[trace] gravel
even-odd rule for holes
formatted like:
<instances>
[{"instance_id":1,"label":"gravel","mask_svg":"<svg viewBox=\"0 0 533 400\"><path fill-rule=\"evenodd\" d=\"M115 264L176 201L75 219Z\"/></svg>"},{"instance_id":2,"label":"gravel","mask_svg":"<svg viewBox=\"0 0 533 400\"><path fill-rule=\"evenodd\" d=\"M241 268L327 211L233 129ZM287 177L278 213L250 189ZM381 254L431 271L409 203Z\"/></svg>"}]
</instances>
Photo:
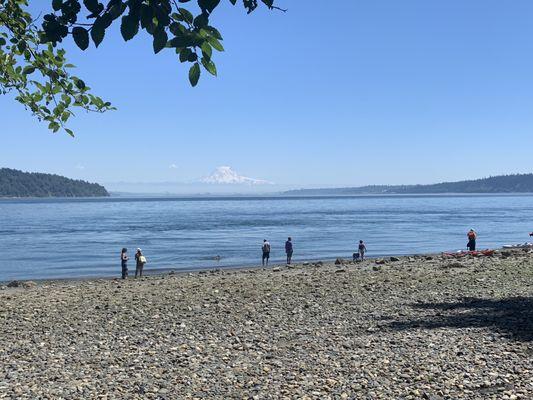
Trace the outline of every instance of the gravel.
<instances>
[{"instance_id":1,"label":"gravel","mask_svg":"<svg viewBox=\"0 0 533 400\"><path fill-rule=\"evenodd\" d=\"M509 255L479 258L448 259L437 255L425 257L400 257L377 265L373 259L355 264L350 261L299 264L272 268L154 276L141 279L40 282L0 291L0 398L24 399L264 399L533 399L533 254L515 250Z\"/></svg>"}]
</instances>

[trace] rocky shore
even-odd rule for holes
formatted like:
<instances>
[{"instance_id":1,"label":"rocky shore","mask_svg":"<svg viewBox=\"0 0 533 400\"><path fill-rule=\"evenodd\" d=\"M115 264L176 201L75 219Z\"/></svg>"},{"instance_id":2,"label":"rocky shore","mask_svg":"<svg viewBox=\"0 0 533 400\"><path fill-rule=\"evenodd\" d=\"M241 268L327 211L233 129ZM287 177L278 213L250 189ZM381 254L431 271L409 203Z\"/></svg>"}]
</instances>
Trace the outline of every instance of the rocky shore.
<instances>
[{"instance_id":1,"label":"rocky shore","mask_svg":"<svg viewBox=\"0 0 533 400\"><path fill-rule=\"evenodd\" d=\"M429 399L533 399L533 253L517 250L498 253L492 257L448 259L441 256L397 257L354 264L347 261L299 264L293 267L162 275L140 279L44 282L0 290L0 398L21 399Z\"/></svg>"}]
</instances>

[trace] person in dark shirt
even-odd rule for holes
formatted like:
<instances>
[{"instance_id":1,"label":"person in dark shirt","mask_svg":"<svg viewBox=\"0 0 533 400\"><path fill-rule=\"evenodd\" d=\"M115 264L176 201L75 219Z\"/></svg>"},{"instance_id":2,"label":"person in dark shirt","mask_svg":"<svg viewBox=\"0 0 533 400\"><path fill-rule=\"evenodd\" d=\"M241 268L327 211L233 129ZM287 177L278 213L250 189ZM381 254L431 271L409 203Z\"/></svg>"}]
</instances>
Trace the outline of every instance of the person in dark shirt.
<instances>
[{"instance_id":1,"label":"person in dark shirt","mask_svg":"<svg viewBox=\"0 0 533 400\"><path fill-rule=\"evenodd\" d=\"M122 279L126 279L128 275L128 273L127 262L129 258L127 254L127 248L123 248L121 252L121 261L122 275Z\"/></svg>"},{"instance_id":2,"label":"person in dark shirt","mask_svg":"<svg viewBox=\"0 0 533 400\"><path fill-rule=\"evenodd\" d=\"M292 260L293 250L293 246L291 237L288 237L287 241L285 243L285 248L287 259L287 264L290 265Z\"/></svg>"},{"instance_id":3,"label":"person in dark shirt","mask_svg":"<svg viewBox=\"0 0 533 400\"><path fill-rule=\"evenodd\" d=\"M474 229L469 229L471 230L467 233L468 241L467 246L470 252L471 251L475 251L476 249L476 243L477 235Z\"/></svg>"},{"instance_id":4,"label":"person in dark shirt","mask_svg":"<svg viewBox=\"0 0 533 400\"><path fill-rule=\"evenodd\" d=\"M364 240L360 240L359 242L358 249L359 257L360 261L364 261L364 256L366 252L366 246L363 241Z\"/></svg>"},{"instance_id":5,"label":"person in dark shirt","mask_svg":"<svg viewBox=\"0 0 533 400\"><path fill-rule=\"evenodd\" d=\"M265 239L264 239L262 247L262 265L265 266L265 263L268 267L269 257L271 249L270 243Z\"/></svg>"}]
</instances>

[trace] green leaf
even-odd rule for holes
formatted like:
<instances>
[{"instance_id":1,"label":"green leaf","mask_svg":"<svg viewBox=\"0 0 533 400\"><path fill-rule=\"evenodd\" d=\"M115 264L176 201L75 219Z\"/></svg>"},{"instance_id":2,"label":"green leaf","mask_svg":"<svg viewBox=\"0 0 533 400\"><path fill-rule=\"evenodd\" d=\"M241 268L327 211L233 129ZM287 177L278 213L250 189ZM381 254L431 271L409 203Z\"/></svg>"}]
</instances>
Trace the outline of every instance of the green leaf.
<instances>
[{"instance_id":1,"label":"green leaf","mask_svg":"<svg viewBox=\"0 0 533 400\"><path fill-rule=\"evenodd\" d=\"M204 42L201 46L202 53L205 58L209 58L210 59L212 55L212 48L208 42Z\"/></svg>"},{"instance_id":2,"label":"green leaf","mask_svg":"<svg viewBox=\"0 0 533 400\"><path fill-rule=\"evenodd\" d=\"M223 50L224 52L224 48L220 42L214 37L208 37L207 40L212 47L217 50L222 52Z\"/></svg>"},{"instance_id":3,"label":"green leaf","mask_svg":"<svg viewBox=\"0 0 533 400\"><path fill-rule=\"evenodd\" d=\"M68 128L65 128L65 131L72 137L74 137L74 134L72 130Z\"/></svg>"},{"instance_id":4,"label":"green leaf","mask_svg":"<svg viewBox=\"0 0 533 400\"><path fill-rule=\"evenodd\" d=\"M52 7L54 11L59 11L61 8L63 1L61 0L53 0L52 3Z\"/></svg>"},{"instance_id":5,"label":"green leaf","mask_svg":"<svg viewBox=\"0 0 533 400\"><path fill-rule=\"evenodd\" d=\"M97 0L84 0L83 2L86 8L92 13L98 13L99 11L99 5Z\"/></svg>"},{"instance_id":6,"label":"green leaf","mask_svg":"<svg viewBox=\"0 0 533 400\"><path fill-rule=\"evenodd\" d=\"M154 8L155 19L157 20L157 25L160 26L168 26L171 22L169 14L171 10L170 7L168 9L163 6L158 6Z\"/></svg>"},{"instance_id":7,"label":"green leaf","mask_svg":"<svg viewBox=\"0 0 533 400\"><path fill-rule=\"evenodd\" d=\"M27 47L27 45L26 41L21 39L18 43L17 47L18 49L21 53L24 52Z\"/></svg>"},{"instance_id":8,"label":"green leaf","mask_svg":"<svg viewBox=\"0 0 533 400\"><path fill-rule=\"evenodd\" d=\"M141 27L145 29L153 25L153 19L154 15L152 7L148 6L149 5L142 4L140 9L140 13Z\"/></svg>"},{"instance_id":9,"label":"green leaf","mask_svg":"<svg viewBox=\"0 0 533 400\"><path fill-rule=\"evenodd\" d=\"M167 44L168 47L176 47L176 48L192 46L195 45L195 39L188 35L184 35L182 36L177 36L171 39Z\"/></svg>"},{"instance_id":10,"label":"green leaf","mask_svg":"<svg viewBox=\"0 0 533 400\"><path fill-rule=\"evenodd\" d=\"M220 40L224 39L222 37L222 36L219 31L215 28L211 26L208 26L204 28L206 30L213 36L217 39Z\"/></svg>"},{"instance_id":11,"label":"green leaf","mask_svg":"<svg viewBox=\"0 0 533 400\"><path fill-rule=\"evenodd\" d=\"M88 48L89 44L89 36L88 32L85 28L81 27L77 27L73 28L72 33L74 40L76 44L81 50L85 50Z\"/></svg>"},{"instance_id":12,"label":"green leaf","mask_svg":"<svg viewBox=\"0 0 533 400\"><path fill-rule=\"evenodd\" d=\"M209 20L208 14L206 13L201 13L201 14L194 18L194 22L193 23L195 27L200 28L208 26Z\"/></svg>"},{"instance_id":13,"label":"green leaf","mask_svg":"<svg viewBox=\"0 0 533 400\"><path fill-rule=\"evenodd\" d=\"M189 78L190 84L194 87L196 86L199 80L200 76L200 67L198 63L196 63L190 68L189 73Z\"/></svg>"},{"instance_id":14,"label":"green leaf","mask_svg":"<svg viewBox=\"0 0 533 400\"><path fill-rule=\"evenodd\" d=\"M193 52L188 48L185 48L180 52L179 57L180 62L184 62L188 61L188 59L189 55Z\"/></svg>"},{"instance_id":15,"label":"green leaf","mask_svg":"<svg viewBox=\"0 0 533 400\"><path fill-rule=\"evenodd\" d=\"M28 75L34 72L36 68L33 66L29 65L29 66L24 67L23 72L23 74Z\"/></svg>"},{"instance_id":16,"label":"green leaf","mask_svg":"<svg viewBox=\"0 0 533 400\"><path fill-rule=\"evenodd\" d=\"M186 28L184 26L177 22L172 22L169 27L170 31L173 35L178 36L182 35L185 32Z\"/></svg>"},{"instance_id":17,"label":"green leaf","mask_svg":"<svg viewBox=\"0 0 533 400\"><path fill-rule=\"evenodd\" d=\"M101 10L97 0L83 0L83 3L91 13L96 14L98 14Z\"/></svg>"},{"instance_id":18,"label":"green leaf","mask_svg":"<svg viewBox=\"0 0 533 400\"><path fill-rule=\"evenodd\" d=\"M154 53L156 54L159 52L166 46L168 38L167 34L165 30L161 29L162 30L158 30L154 33L153 40L153 45Z\"/></svg>"},{"instance_id":19,"label":"green leaf","mask_svg":"<svg viewBox=\"0 0 533 400\"><path fill-rule=\"evenodd\" d=\"M201 60L202 64L207 71L213 75L216 76L217 74L216 66L215 65L210 59L203 57Z\"/></svg>"},{"instance_id":20,"label":"green leaf","mask_svg":"<svg viewBox=\"0 0 533 400\"><path fill-rule=\"evenodd\" d=\"M220 0L198 0L198 4L202 11L210 13L217 7L220 2Z\"/></svg>"},{"instance_id":21,"label":"green leaf","mask_svg":"<svg viewBox=\"0 0 533 400\"><path fill-rule=\"evenodd\" d=\"M115 1L115 4L111 5L113 3L111 2L109 3L107 13L111 19L111 20L115 20L123 14L126 9L126 4L123 3L119 1ZM101 7L102 7L103 10L103 4Z\"/></svg>"},{"instance_id":22,"label":"green leaf","mask_svg":"<svg viewBox=\"0 0 533 400\"><path fill-rule=\"evenodd\" d=\"M194 19L193 15L187 10L183 8L178 8L179 13L182 15L186 22L187 22L190 24L192 24Z\"/></svg>"},{"instance_id":23,"label":"green leaf","mask_svg":"<svg viewBox=\"0 0 533 400\"><path fill-rule=\"evenodd\" d=\"M91 30L91 37L96 47L98 47L101 42L103 41L105 34L106 24L103 18L99 17L95 21Z\"/></svg>"},{"instance_id":24,"label":"green leaf","mask_svg":"<svg viewBox=\"0 0 533 400\"><path fill-rule=\"evenodd\" d=\"M120 27L121 33L125 41L132 39L138 32L139 28L139 20L135 16L131 15L127 15L122 17L121 28Z\"/></svg>"}]
</instances>

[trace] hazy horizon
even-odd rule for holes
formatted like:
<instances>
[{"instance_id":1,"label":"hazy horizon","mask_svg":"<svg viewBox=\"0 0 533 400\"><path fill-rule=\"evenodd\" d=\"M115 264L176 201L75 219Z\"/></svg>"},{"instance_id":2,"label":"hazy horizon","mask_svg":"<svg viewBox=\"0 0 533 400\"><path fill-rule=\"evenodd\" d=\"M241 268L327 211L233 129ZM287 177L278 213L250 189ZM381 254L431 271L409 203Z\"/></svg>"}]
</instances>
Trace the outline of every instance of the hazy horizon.
<instances>
[{"instance_id":1,"label":"hazy horizon","mask_svg":"<svg viewBox=\"0 0 533 400\"><path fill-rule=\"evenodd\" d=\"M220 166L210 175L182 181L177 180L144 182L140 181L109 181L93 180L68 176L67 178L84 180L102 185L110 192L122 194L141 195L233 195L263 194L268 195L292 190L305 189L321 189L354 188L370 186L399 186L428 185L464 181L469 181L508 174L501 174L486 176L468 177L452 181L445 181L398 183L393 184L387 183L349 184L315 183L304 184L300 183L287 183L281 184L243 176L228 166ZM224 181L228 176L217 176L217 171L221 168L227 168L230 172L230 181ZM21 170L25 172L54 173L46 171Z\"/></svg>"}]
</instances>

